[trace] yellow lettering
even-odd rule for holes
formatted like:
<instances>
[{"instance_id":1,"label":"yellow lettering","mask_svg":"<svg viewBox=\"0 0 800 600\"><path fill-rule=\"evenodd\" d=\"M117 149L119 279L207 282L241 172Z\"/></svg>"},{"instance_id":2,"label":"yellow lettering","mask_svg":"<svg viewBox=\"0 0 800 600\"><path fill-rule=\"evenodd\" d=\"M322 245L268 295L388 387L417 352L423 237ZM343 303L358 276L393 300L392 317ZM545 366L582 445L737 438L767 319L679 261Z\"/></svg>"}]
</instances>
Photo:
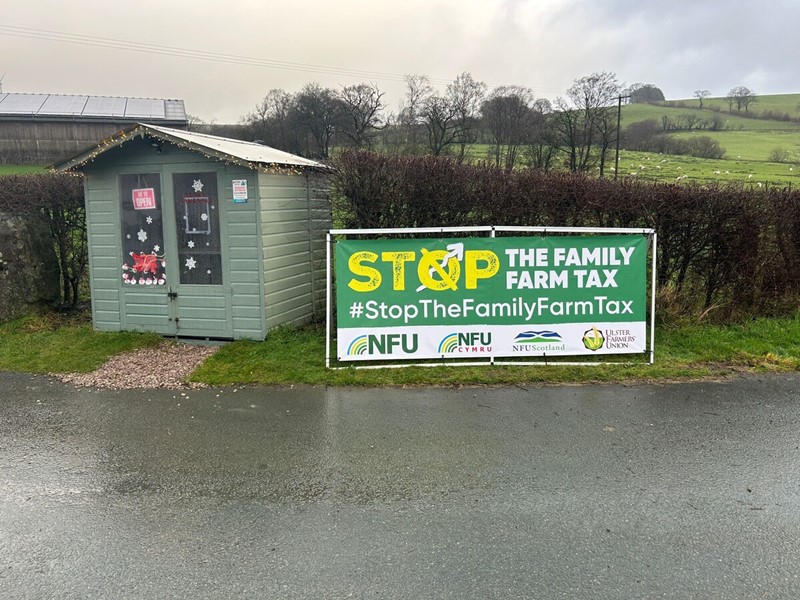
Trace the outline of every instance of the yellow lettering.
<instances>
[{"instance_id":1,"label":"yellow lettering","mask_svg":"<svg viewBox=\"0 0 800 600\"><path fill-rule=\"evenodd\" d=\"M397 291L401 291L405 290L405 262L407 262L415 260L416 254L412 251L400 251L396 252L383 252L380 259L385 262L392 262L393 290Z\"/></svg>"},{"instance_id":2,"label":"yellow lettering","mask_svg":"<svg viewBox=\"0 0 800 600\"><path fill-rule=\"evenodd\" d=\"M487 250L470 250L465 252L465 285L467 289L476 289L478 280L493 277L499 270L499 261L498 257L494 252ZM480 268L477 265L478 261L482 261L486 263L486 267Z\"/></svg>"},{"instance_id":3,"label":"yellow lettering","mask_svg":"<svg viewBox=\"0 0 800 600\"><path fill-rule=\"evenodd\" d=\"M356 292L369 292L378 288L381 283L381 274L377 269L361 264L363 262L376 262L379 256L373 252L363 251L352 254L347 262L350 270L354 275L368 277L367 281L360 281L352 278L347 285Z\"/></svg>"},{"instance_id":4,"label":"yellow lettering","mask_svg":"<svg viewBox=\"0 0 800 600\"><path fill-rule=\"evenodd\" d=\"M459 262L456 257L451 257L446 264L447 271L440 265L448 253L444 250L435 250L430 252L423 248L422 251L423 256L418 264L418 276L421 283L426 287L434 291L442 291L446 289L457 290L456 284L460 277L461 267ZM434 279L433 274L438 272L440 279Z\"/></svg>"}]
</instances>

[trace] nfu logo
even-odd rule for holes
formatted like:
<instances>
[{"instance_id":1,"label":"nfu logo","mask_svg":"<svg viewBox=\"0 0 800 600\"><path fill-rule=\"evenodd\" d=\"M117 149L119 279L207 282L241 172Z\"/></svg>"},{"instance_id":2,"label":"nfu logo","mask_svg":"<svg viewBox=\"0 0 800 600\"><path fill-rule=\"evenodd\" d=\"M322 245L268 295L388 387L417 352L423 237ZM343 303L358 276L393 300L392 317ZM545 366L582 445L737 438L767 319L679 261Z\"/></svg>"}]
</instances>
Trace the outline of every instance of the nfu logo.
<instances>
[{"instance_id":1,"label":"nfu logo","mask_svg":"<svg viewBox=\"0 0 800 600\"><path fill-rule=\"evenodd\" d=\"M444 337L439 344L438 351L439 355L452 354L476 354L491 353L492 336L491 332L469 332L467 333L451 333Z\"/></svg>"},{"instance_id":2,"label":"nfu logo","mask_svg":"<svg viewBox=\"0 0 800 600\"><path fill-rule=\"evenodd\" d=\"M359 336L352 341L348 347L347 356L370 355L392 355L397 350L405 354L413 354L417 352L418 346L418 338L417 334L392 334L374 335L369 334Z\"/></svg>"},{"instance_id":3,"label":"nfu logo","mask_svg":"<svg viewBox=\"0 0 800 600\"><path fill-rule=\"evenodd\" d=\"M529 330L520 333L516 336L512 345L512 350L516 352L532 354L559 351L565 350L565 345L561 336L557 331L545 330L537 331L533 330Z\"/></svg>"}]
</instances>

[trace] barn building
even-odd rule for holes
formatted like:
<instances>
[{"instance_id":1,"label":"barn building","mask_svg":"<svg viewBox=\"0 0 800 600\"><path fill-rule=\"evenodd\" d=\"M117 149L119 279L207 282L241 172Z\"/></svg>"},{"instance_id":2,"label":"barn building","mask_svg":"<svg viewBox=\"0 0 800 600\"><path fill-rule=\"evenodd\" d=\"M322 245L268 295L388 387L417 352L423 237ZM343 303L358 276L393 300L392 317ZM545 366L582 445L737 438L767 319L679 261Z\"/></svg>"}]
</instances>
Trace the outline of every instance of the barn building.
<instances>
[{"instance_id":1,"label":"barn building","mask_svg":"<svg viewBox=\"0 0 800 600\"><path fill-rule=\"evenodd\" d=\"M73 154L90 145L138 122L147 122L176 129L186 129L188 121L183 100L50 94L14 93L0 93L0 164L50 164Z\"/></svg>"}]
</instances>

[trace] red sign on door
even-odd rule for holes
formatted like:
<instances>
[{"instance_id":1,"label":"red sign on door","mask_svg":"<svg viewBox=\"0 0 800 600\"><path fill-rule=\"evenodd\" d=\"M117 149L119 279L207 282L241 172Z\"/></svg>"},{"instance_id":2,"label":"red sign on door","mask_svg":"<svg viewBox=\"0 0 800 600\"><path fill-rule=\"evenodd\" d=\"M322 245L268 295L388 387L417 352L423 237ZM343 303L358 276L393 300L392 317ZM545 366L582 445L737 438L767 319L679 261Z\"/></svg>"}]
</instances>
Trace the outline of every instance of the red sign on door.
<instances>
[{"instance_id":1,"label":"red sign on door","mask_svg":"<svg viewBox=\"0 0 800 600\"><path fill-rule=\"evenodd\" d=\"M142 188L140 189L133 189L132 192L133 208L136 210L147 210L156 208L156 204L154 188Z\"/></svg>"}]
</instances>

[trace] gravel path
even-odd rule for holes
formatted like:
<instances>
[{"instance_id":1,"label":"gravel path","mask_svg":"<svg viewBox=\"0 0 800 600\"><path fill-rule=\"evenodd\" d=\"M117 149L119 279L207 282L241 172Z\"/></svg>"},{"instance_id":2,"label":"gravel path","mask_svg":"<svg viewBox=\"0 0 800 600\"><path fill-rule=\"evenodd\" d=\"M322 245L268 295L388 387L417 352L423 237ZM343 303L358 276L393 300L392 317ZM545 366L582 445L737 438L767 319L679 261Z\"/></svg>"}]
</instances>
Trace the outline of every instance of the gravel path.
<instances>
[{"instance_id":1,"label":"gravel path","mask_svg":"<svg viewBox=\"0 0 800 600\"><path fill-rule=\"evenodd\" d=\"M188 384L186 381L190 374L208 357L215 353L218 347L212 347L169 342L163 342L154 348L141 349L113 357L95 371L88 373L53 374L55 377L78 386L111 389L202 387L202 384Z\"/></svg>"}]
</instances>

